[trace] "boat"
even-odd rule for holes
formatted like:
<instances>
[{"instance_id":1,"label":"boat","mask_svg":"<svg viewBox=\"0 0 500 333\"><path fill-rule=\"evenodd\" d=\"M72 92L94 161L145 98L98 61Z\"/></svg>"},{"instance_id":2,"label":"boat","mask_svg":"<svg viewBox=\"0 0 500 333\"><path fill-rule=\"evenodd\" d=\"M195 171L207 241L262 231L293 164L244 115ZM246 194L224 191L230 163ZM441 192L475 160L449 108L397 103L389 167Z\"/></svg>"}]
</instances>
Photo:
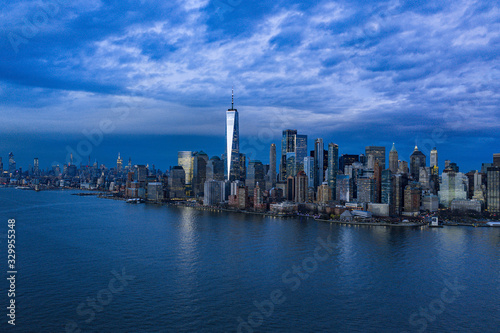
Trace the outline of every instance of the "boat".
<instances>
[{"instance_id":1,"label":"boat","mask_svg":"<svg viewBox=\"0 0 500 333\"><path fill-rule=\"evenodd\" d=\"M434 228L443 228L443 225L440 225L438 221L438 217L432 217L430 224L429 222L429 227Z\"/></svg>"},{"instance_id":2,"label":"boat","mask_svg":"<svg viewBox=\"0 0 500 333\"><path fill-rule=\"evenodd\" d=\"M144 201L144 200L140 198L131 198L133 199L128 199L127 198L126 203L134 203L132 204L143 203Z\"/></svg>"}]
</instances>

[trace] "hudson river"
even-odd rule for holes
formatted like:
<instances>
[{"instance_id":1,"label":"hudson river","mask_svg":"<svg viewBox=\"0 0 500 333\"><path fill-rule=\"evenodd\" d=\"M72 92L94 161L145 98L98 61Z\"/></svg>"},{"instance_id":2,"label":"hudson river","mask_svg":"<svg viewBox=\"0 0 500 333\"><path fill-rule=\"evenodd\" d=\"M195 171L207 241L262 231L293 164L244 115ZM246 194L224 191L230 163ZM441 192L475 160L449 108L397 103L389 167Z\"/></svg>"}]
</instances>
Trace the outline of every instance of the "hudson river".
<instances>
[{"instance_id":1,"label":"hudson river","mask_svg":"<svg viewBox=\"0 0 500 333\"><path fill-rule=\"evenodd\" d=\"M4 188L0 190L2 226L0 236L3 278L0 284L3 332L334 332L500 332L500 228L447 227L439 229L341 226L307 219L282 219L232 213L218 213L187 208L141 204L135 205L119 201L69 195L73 191L27 191ZM7 237L8 219L16 219L16 326L8 325Z\"/></svg>"}]
</instances>

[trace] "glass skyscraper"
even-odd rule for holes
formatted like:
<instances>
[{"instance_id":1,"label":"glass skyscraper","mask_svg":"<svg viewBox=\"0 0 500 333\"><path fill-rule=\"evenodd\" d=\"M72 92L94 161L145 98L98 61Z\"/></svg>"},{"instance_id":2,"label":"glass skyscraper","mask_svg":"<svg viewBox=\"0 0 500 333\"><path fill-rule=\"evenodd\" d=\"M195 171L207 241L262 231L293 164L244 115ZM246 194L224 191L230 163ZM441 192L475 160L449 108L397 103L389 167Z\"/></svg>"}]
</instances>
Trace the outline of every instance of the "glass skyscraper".
<instances>
[{"instance_id":1,"label":"glass skyscraper","mask_svg":"<svg viewBox=\"0 0 500 333\"><path fill-rule=\"evenodd\" d=\"M240 165L239 142L239 128L238 113L237 109L234 109L234 94L232 94L232 98L231 109L228 109L226 113L226 127L225 131L226 137L226 152L225 154L226 158L225 173L226 179L231 181L240 179Z\"/></svg>"}]
</instances>

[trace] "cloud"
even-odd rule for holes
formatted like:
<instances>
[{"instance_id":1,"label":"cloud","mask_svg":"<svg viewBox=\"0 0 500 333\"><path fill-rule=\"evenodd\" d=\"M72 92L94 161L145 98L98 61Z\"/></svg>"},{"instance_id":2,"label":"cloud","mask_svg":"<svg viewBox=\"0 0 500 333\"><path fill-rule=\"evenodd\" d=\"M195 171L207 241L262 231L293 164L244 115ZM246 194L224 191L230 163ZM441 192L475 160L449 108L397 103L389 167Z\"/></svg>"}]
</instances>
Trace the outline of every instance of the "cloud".
<instances>
[{"instance_id":1,"label":"cloud","mask_svg":"<svg viewBox=\"0 0 500 333\"><path fill-rule=\"evenodd\" d=\"M0 64L0 96L3 110L0 131L77 132L96 123L100 117L113 112L112 103L135 95L140 101L131 117L121 124L118 130L124 133L213 134L224 120L224 111L229 105L231 85L236 89L236 105L242 114L253 115L242 123L242 132L257 135L272 110L282 110L291 117L289 125L314 136L329 135L334 132L351 133L364 128L367 140L379 133L399 137L436 127L444 128L450 135L470 130L487 132L499 129L500 74L497 56L499 52L500 11L497 2L460 1L456 2L341 2L321 1L315 4L298 2L197 1L193 0L167 4L150 1L121 2L101 1L68 3L47 21L36 35L19 45L19 52L13 52L7 33L22 35L23 17L31 20L40 9L29 2L10 3L1 14L3 30L7 32L0 40L3 60ZM468 117L457 127L455 118L442 116L461 109L467 110Z\"/></svg>"}]
</instances>

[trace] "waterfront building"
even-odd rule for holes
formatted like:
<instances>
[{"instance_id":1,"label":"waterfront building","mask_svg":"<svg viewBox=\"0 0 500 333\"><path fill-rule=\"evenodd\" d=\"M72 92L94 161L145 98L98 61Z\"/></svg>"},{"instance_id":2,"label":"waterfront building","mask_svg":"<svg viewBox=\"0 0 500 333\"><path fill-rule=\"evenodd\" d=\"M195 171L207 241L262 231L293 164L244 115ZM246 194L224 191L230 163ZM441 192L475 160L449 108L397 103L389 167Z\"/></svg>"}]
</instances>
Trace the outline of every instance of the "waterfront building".
<instances>
[{"instance_id":1,"label":"waterfront building","mask_svg":"<svg viewBox=\"0 0 500 333\"><path fill-rule=\"evenodd\" d=\"M170 170L170 174L168 178L168 182L169 198L172 199L182 199L186 197L186 191L185 172L182 166L175 166Z\"/></svg>"},{"instance_id":2,"label":"waterfront building","mask_svg":"<svg viewBox=\"0 0 500 333\"><path fill-rule=\"evenodd\" d=\"M297 171L296 168L296 153L294 152L288 152L286 155L286 168L287 176L289 177L293 177L295 176Z\"/></svg>"},{"instance_id":3,"label":"waterfront building","mask_svg":"<svg viewBox=\"0 0 500 333\"><path fill-rule=\"evenodd\" d=\"M476 200L470 200L456 199L451 202L451 210L454 211L461 211L465 212L470 211L474 211L480 213L482 210L482 204L480 201Z\"/></svg>"},{"instance_id":4,"label":"waterfront building","mask_svg":"<svg viewBox=\"0 0 500 333\"><path fill-rule=\"evenodd\" d=\"M464 200L467 199L467 194L466 187L467 177L460 172L456 172L451 170L447 172L442 173L441 178L440 189L438 193L439 199L440 204L449 209L452 201L456 199L460 199Z\"/></svg>"},{"instance_id":5,"label":"waterfront building","mask_svg":"<svg viewBox=\"0 0 500 333\"><path fill-rule=\"evenodd\" d=\"M426 165L426 156L420 151L419 150L417 146L415 146L414 150L410 157L410 173L414 180L419 181L420 169L421 167L425 167Z\"/></svg>"},{"instance_id":6,"label":"waterfront building","mask_svg":"<svg viewBox=\"0 0 500 333\"><path fill-rule=\"evenodd\" d=\"M0 157L0 176L3 175L4 170L3 165L2 157Z\"/></svg>"},{"instance_id":7,"label":"waterfront building","mask_svg":"<svg viewBox=\"0 0 500 333\"><path fill-rule=\"evenodd\" d=\"M386 162L385 164L386 156L386 148L382 146L369 146L365 147L365 154L368 160L370 157L368 156L373 156L374 161L372 162L378 161L380 166L382 170L387 169L385 168Z\"/></svg>"},{"instance_id":8,"label":"waterfront building","mask_svg":"<svg viewBox=\"0 0 500 333\"><path fill-rule=\"evenodd\" d=\"M159 201L163 199L164 199L163 184L160 182L149 182L147 185L147 200L154 201Z\"/></svg>"},{"instance_id":9,"label":"waterfront building","mask_svg":"<svg viewBox=\"0 0 500 333\"><path fill-rule=\"evenodd\" d=\"M291 176L289 176L286 181L285 194L285 199L288 201L293 201L295 198L295 178Z\"/></svg>"},{"instance_id":10,"label":"waterfront building","mask_svg":"<svg viewBox=\"0 0 500 333\"><path fill-rule=\"evenodd\" d=\"M492 166L487 168L487 208L488 212L493 213L500 213L500 166Z\"/></svg>"},{"instance_id":11,"label":"waterfront building","mask_svg":"<svg viewBox=\"0 0 500 333\"><path fill-rule=\"evenodd\" d=\"M230 181L237 180L241 178L241 167L239 147L239 126L238 111L234 107L234 92L232 92L231 108L226 111L226 122L225 131L226 141L225 154L226 158L225 171L226 179Z\"/></svg>"},{"instance_id":12,"label":"waterfront building","mask_svg":"<svg viewBox=\"0 0 500 333\"><path fill-rule=\"evenodd\" d=\"M393 143L392 147L389 153L389 171L390 169L392 173L395 174L398 172L398 153L395 147L395 143Z\"/></svg>"},{"instance_id":13,"label":"waterfront building","mask_svg":"<svg viewBox=\"0 0 500 333\"><path fill-rule=\"evenodd\" d=\"M307 201L308 182L308 178L304 171L300 171L297 175L295 179L295 199L294 201L299 203L303 203Z\"/></svg>"},{"instance_id":14,"label":"waterfront building","mask_svg":"<svg viewBox=\"0 0 500 333\"><path fill-rule=\"evenodd\" d=\"M381 195L382 175L382 168L380 165L378 160L375 160L373 170L373 176L375 180L375 203L380 203L381 201Z\"/></svg>"},{"instance_id":15,"label":"waterfront building","mask_svg":"<svg viewBox=\"0 0 500 333\"><path fill-rule=\"evenodd\" d=\"M338 164L338 153L339 149L338 145L333 143L329 143L328 148L328 176L327 181L332 191L332 196L333 200L340 200L336 197L337 191L337 186ZM351 193L352 196L352 190Z\"/></svg>"},{"instance_id":16,"label":"waterfront building","mask_svg":"<svg viewBox=\"0 0 500 333\"><path fill-rule=\"evenodd\" d=\"M225 200L224 197L224 192L225 182L218 180L209 180L204 182L204 192L203 205L208 206L213 206L217 205Z\"/></svg>"}]
</instances>

